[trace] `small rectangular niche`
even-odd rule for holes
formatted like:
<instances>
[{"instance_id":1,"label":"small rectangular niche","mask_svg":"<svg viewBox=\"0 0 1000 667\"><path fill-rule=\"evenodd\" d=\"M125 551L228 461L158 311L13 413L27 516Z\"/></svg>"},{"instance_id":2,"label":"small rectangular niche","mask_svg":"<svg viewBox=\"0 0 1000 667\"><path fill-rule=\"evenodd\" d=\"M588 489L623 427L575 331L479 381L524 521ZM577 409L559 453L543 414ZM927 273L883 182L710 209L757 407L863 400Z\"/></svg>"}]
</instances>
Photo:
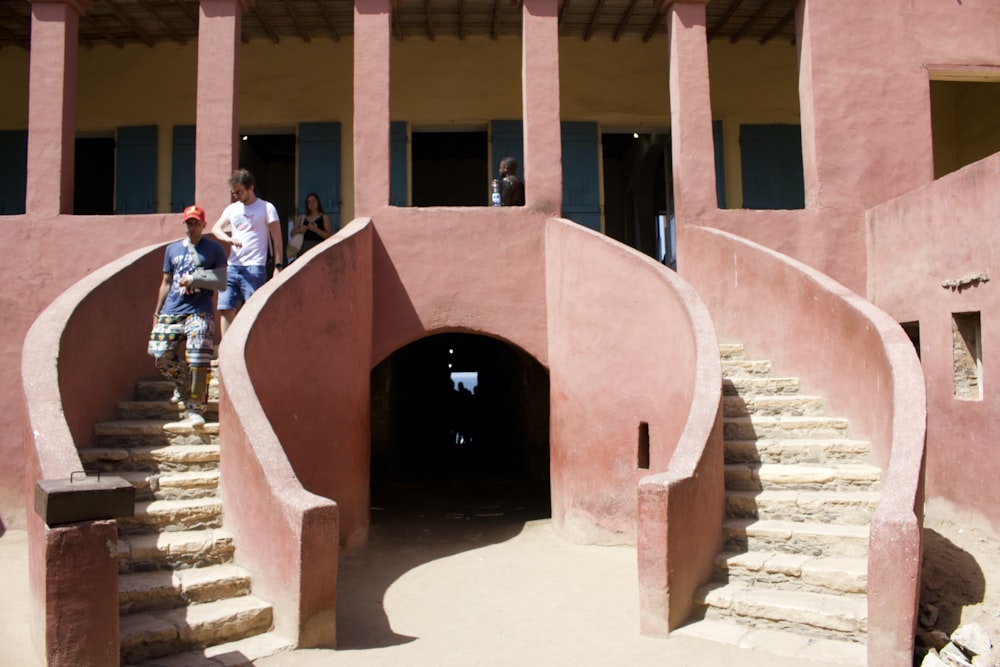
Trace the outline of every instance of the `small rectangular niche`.
<instances>
[{"instance_id":1,"label":"small rectangular niche","mask_svg":"<svg viewBox=\"0 0 1000 667\"><path fill-rule=\"evenodd\" d=\"M920 339L920 327L918 321L900 323L901 329L906 333L914 347L919 360L921 354Z\"/></svg>"},{"instance_id":2,"label":"small rectangular niche","mask_svg":"<svg viewBox=\"0 0 1000 667\"><path fill-rule=\"evenodd\" d=\"M640 422L638 430L637 465L637 469L649 469L650 461L650 453L649 426L647 422Z\"/></svg>"},{"instance_id":3,"label":"small rectangular niche","mask_svg":"<svg viewBox=\"0 0 1000 667\"><path fill-rule=\"evenodd\" d=\"M952 314L954 398L964 400L982 400L982 381L981 317L979 312L968 312Z\"/></svg>"}]
</instances>

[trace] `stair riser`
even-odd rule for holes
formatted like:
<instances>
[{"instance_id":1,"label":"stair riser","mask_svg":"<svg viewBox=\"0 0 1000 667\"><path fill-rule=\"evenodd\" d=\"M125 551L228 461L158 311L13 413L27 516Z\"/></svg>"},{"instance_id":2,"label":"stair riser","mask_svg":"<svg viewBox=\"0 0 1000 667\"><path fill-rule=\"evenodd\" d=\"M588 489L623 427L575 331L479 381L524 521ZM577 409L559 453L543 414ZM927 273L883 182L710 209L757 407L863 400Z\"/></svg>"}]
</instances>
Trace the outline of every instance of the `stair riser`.
<instances>
[{"instance_id":1,"label":"stair riser","mask_svg":"<svg viewBox=\"0 0 1000 667\"><path fill-rule=\"evenodd\" d=\"M790 422L768 423L752 423L745 420L724 422L724 441L745 441L759 439L777 438L788 439L812 439L846 437L846 423L839 420L830 420L826 422L817 419L806 423Z\"/></svg>"},{"instance_id":2,"label":"stair riser","mask_svg":"<svg viewBox=\"0 0 1000 667\"><path fill-rule=\"evenodd\" d=\"M756 396L787 396L799 394L800 386L798 378L780 378L746 376L742 377L729 377L723 379L723 396L741 396L748 400Z\"/></svg>"},{"instance_id":3,"label":"stair riser","mask_svg":"<svg viewBox=\"0 0 1000 667\"><path fill-rule=\"evenodd\" d=\"M168 401L171 397L174 387L172 382L164 380L145 380L137 383L135 389L135 400L142 401ZM219 397L219 389L216 372L213 372L208 391L210 401L217 401Z\"/></svg>"},{"instance_id":4,"label":"stair riser","mask_svg":"<svg viewBox=\"0 0 1000 667\"><path fill-rule=\"evenodd\" d=\"M217 469L219 460L219 447L216 445L175 448L158 447L152 448L145 447L130 449L88 449L80 450L81 460L87 468L104 472L123 472L144 471L152 473L163 472L182 472L199 470L204 471Z\"/></svg>"},{"instance_id":5,"label":"stair riser","mask_svg":"<svg viewBox=\"0 0 1000 667\"><path fill-rule=\"evenodd\" d=\"M159 448L171 446L219 445L217 433L202 432L184 433L168 433L161 430L154 433L142 433L111 435L95 435L94 442L94 448L111 449Z\"/></svg>"},{"instance_id":6,"label":"stair riser","mask_svg":"<svg viewBox=\"0 0 1000 667\"><path fill-rule=\"evenodd\" d=\"M213 582L190 589L180 590L170 585L169 573L164 573L167 580L163 588L128 594L119 594L119 609L122 614L171 609L199 603L210 602L226 598L245 596L250 593L250 579L229 580L220 582Z\"/></svg>"},{"instance_id":7,"label":"stair riser","mask_svg":"<svg viewBox=\"0 0 1000 667\"><path fill-rule=\"evenodd\" d=\"M785 618L782 610L737 607L724 609L705 605L700 604L699 617L711 620L729 620L758 629L769 630L791 630L799 634L824 639L846 640L862 643L866 641L867 634L866 624L853 619L845 618L827 617L816 614L809 616L807 622L798 617L790 620Z\"/></svg>"},{"instance_id":8,"label":"stair riser","mask_svg":"<svg viewBox=\"0 0 1000 667\"><path fill-rule=\"evenodd\" d=\"M852 478L832 475L828 478L817 476L797 478L789 476L785 479L760 479L755 471L741 470L726 470L725 477L725 485L728 490L753 492L798 490L805 491L851 492L866 491L878 491L882 487L879 479Z\"/></svg>"},{"instance_id":9,"label":"stair riser","mask_svg":"<svg viewBox=\"0 0 1000 667\"><path fill-rule=\"evenodd\" d=\"M750 518L754 519L820 523L830 525L846 525L869 524L874 512L876 502L861 501L853 502L846 500L840 502L780 501L782 500L764 501L727 495L726 502L727 516L735 518Z\"/></svg>"},{"instance_id":10,"label":"stair riser","mask_svg":"<svg viewBox=\"0 0 1000 667\"><path fill-rule=\"evenodd\" d=\"M725 443L725 463L777 463L800 464L862 464L868 462L869 448L866 442L847 440L831 440L815 442L768 440L764 439L743 441L731 441Z\"/></svg>"},{"instance_id":11,"label":"stair riser","mask_svg":"<svg viewBox=\"0 0 1000 667\"><path fill-rule=\"evenodd\" d=\"M747 376L757 376L766 375L771 372L771 363L767 361L740 359L729 358L731 359L723 359L721 363L722 376L725 378L731 378Z\"/></svg>"},{"instance_id":12,"label":"stair riser","mask_svg":"<svg viewBox=\"0 0 1000 667\"><path fill-rule=\"evenodd\" d=\"M123 420L176 420L183 419L185 415L185 409L166 401L145 401L141 402L125 402L118 405L117 418ZM210 402L207 408L206 417L207 421L217 421L218 409L218 402Z\"/></svg>"},{"instance_id":13,"label":"stair riser","mask_svg":"<svg viewBox=\"0 0 1000 667\"><path fill-rule=\"evenodd\" d=\"M221 506L216 508L194 509L178 513L164 514L154 513L150 514L137 512L135 516L119 519L119 532L126 534L131 534L153 530L162 531L202 530L212 528L220 528L222 524Z\"/></svg>"},{"instance_id":14,"label":"stair riser","mask_svg":"<svg viewBox=\"0 0 1000 667\"><path fill-rule=\"evenodd\" d=\"M120 557L118 563L118 570L120 574L139 572L162 571L200 567L224 564L232 562L234 549L230 544L229 548L223 547L197 552L166 553L133 558L128 556Z\"/></svg>"},{"instance_id":15,"label":"stair riser","mask_svg":"<svg viewBox=\"0 0 1000 667\"><path fill-rule=\"evenodd\" d=\"M863 598L867 591L867 577L844 574L834 580L818 578L814 579L806 575L792 575L776 572L753 571L745 568L721 567L717 565L714 580L722 582L733 581L745 582L751 585L778 589L841 595L852 595Z\"/></svg>"},{"instance_id":16,"label":"stair riser","mask_svg":"<svg viewBox=\"0 0 1000 667\"><path fill-rule=\"evenodd\" d=\"M726 532L724 543L725 550L729 552L764 551L772 550L784 553L809 555L815 557L831 557L862 558L867 557L868 549L867 540L825 536L807 535L793 535L789 537L770 535L750 535Z\"/></svg>"},{"instance_id":17,"label":"stair riser","mask_svg":"<svg viewBox=\"0 0 1000 667\"><path fill-rule=\"evenodd\" d=\"M123 638L121 649L121 660L123 664L135 664L151 658L169 655L201 647L218 644L265 632L270 629L272 622L272 612L270 608L263 608L252 614L244 614L210 623L181 628L172 634L160 633L127 638Z\"/></svg>"},{"instance_id":18,"label":"stair riser","mask_svg":"<svg viewBox=\"0 0 1000 667\"><path fill-rule=\"evenodd\" d=\"M822 400L814 397L792 397L784 398L770 397L724 396L723 401L724 417L746 417L751 415L766 416L818 416L823 414L824 408Z\"/></svg>"}]
</instances>

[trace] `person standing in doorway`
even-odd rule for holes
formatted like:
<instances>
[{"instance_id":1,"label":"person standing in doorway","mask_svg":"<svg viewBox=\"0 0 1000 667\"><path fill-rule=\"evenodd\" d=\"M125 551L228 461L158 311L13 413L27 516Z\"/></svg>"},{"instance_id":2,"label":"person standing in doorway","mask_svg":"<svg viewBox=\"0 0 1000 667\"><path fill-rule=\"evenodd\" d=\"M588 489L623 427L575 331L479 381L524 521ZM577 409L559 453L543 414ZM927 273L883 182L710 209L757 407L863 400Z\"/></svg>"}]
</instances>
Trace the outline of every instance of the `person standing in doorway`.
<instances>
[{"instance_id":1,"label":"person standing in doorway","mask_svg":"<svg viewBox=\"0 0 1000 667\"><path fill-rule=\"evenodd\" d=\"M499 173L500 175L499 184L502 206L525 206L525 197L524 186L520 179L516 175L518 165L516 159L512 157L504 157L499 164Z\"/></svg>"},{"instance_id":2,"label":"person standing in doorway","mask_svg":"<svg viewBox=\"0 0 1000 667\"><path fill-rule=\"evenodd\" d=\"M274 255L276 272L283 267L282 260L284 252L281 227L276 209L272 204L256 196L253 176L247 169L239 169L233 172L229 180L233 201L224 211L213 227L212 232L215 237L232 245L229 260L228 280L226 288L219 297L218 305L220 317L221 335L225 335L239 309L267 279L267 266L270 238L270 248Z\"/></svg>"},{"instance_id":3,"label":"person standing in doorway","mask_svg":"<svg viewBox=\"0 0 1000 667\"><path fill-rule=\"evenodd\" d=\"M306 212L298 218L295 225L290 232L290 236L303 235L301 247L296 257L300 256L326 239L331 237L334 233L333 226L328 215L323 210L319 197L316 193L310 193L306 198L305 202Z\"/></svg>"},{"instance_id":4,"label":"person standing in doorway","mask_svg":"<svg viewBox=\"0 0 1000 667\"><path fill-rule=\"evenodd\" d=\"M168 245L165 252L162 279L153 316L153 327L146 350L154 358L158 372L175 384L172 402L183 405L187 412L188 425L195 429L204 426L211 362L214 351L214 307L212 291L221 289L226 285L227 261L225 252L221 245L203 235L206 222L204 210L198 206L188 206L182 215L186 228L186 238ZM179 350L184 345L184 358Z\"/></svg>"}]
</instances>

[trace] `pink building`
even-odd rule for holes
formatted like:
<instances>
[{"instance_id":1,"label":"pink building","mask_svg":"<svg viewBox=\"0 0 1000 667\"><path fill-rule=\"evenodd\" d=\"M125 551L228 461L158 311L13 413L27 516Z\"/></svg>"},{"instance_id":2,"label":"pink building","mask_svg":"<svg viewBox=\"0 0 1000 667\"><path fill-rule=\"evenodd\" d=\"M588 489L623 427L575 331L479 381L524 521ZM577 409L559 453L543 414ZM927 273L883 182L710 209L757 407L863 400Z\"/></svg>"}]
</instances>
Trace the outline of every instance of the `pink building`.
<instances>
[{"instance_id":1,"label":"pink building","mask_svg":"<svg viewBox=\"0 0 1000 667\"><path fill-rule=\"evenodd\" d=\"M149 656L127 653L119 614L122 548L113 519L47 527L32 507L35 483L84 469L101 445L94 432L153 370L143 349L164 243L180 236L177 211L195 201L214 219L229 201L226 176L238 164L254 170L261 193L288 218L316 191L341 233L273 280L239 317L219 355L220 496L235 558L273 612L269 633L293 646L335 645L336 554L366 544L372 483L398 468L402 432L391 388L407 377L400 354L419 341L462 334L499 341L526 389L505 385L523 474L549 488L553 525L566 540L637 545L643 633L668 634L703 606L734 507L730 430L719 350L734 342L823 398L825 411L847 420L850 436L868 442L864 463L880 478L863 531L861 627L844 631L872 665L909 665L912 653L924 511L997 532L1000 492L988 473L1000 405L990 386L997 368L993 249L1000 196L1000 5L992 0L821 3L817 0L668 0L662 3L532 0L511 4L357 0L177 0L134 4L104 0L35 0L1 10L0 77L8 97L0 112L3 329L0 334L10 395L0 411L7 438L0 446L1 525L30 530L36 644L52 665L106 665ZM528 194L524 208L488 208L488 184L499 158L517 156ZM324 396L322 416L300 416L291 398L304 385ZM289 326L311 334L288 346Z\"/></svg>"}]
</instances>

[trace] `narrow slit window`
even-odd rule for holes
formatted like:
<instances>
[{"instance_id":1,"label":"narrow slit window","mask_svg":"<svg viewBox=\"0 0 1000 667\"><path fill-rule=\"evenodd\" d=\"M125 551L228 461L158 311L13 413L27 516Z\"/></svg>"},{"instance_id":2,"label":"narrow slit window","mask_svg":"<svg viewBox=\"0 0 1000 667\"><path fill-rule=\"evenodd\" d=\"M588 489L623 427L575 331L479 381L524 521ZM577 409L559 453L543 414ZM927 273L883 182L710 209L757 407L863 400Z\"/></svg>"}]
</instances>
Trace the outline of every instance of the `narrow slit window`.
<instances>
[{"instance_id":1,"label":"narrow slit window","mask_svg":"<svg viewBox=\"0 0 1000 667\"><path fill-rule=\"evenodd\" d=\"M647 422L640 422L638 430L637 465L638 469L649 469L650 457L649 430L649 426Z\"/></svg>"},{"instance_id":2,"label":"narrow slit window","mask_svg":"<svg viewBox=\"0 0 1000 667\"><path fill-rule=\"evenodd\" d=\"M918 359L921 357L920 338L920 327L918 321L900 323L902 328L911 341L915 349Z\"/></svg>"},{"instance_id":3,"label":"narrow slit window","mask_svg":"<svg viewBox=\"0 0 1000 667\"><path fill-rule=\"evenodd\" d=\"M966 400L982 400L982 382L981 320L979 312L953 313L952 329L953 337L953 360L954 398Z\"/></svg>"}]
</instances>

